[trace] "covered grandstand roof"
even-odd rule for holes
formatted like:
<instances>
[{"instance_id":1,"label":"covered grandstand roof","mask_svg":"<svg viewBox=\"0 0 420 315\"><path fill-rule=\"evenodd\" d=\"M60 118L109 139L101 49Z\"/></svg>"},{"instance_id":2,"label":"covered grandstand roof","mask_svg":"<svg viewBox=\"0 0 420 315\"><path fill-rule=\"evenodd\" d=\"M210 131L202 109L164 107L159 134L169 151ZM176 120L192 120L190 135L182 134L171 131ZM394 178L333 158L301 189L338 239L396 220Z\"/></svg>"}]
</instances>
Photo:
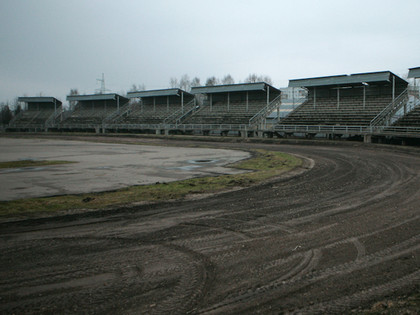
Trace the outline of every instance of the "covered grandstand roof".
<instances>
[{"instance_id":1,"label":"covered grandstand roof","mask_svg":"<svg viewBox=\"0 0 420 315\"><path fill-rule=\"evenodd\" d=\"M151 90L144 91L128 92L127 95L130 98L138 98L151 97L172 96L180 96L182 92L184 95L188 95L192 97L192 94L189 93L181 89L175 88L171 89L167 89Z\"/></svg>"},{"instance_id":2,"label":"covered grandstand roof","mask_svg":"<svg viewBox=\"0 0 420 315\"><path fill-rule=\"evenodd\" d=\"M117 100L118 97L121 101L128 101L128 98L125 97L115 93L110 93L108 94L101 94L81 95L68 95L67 98L68 101L74 101L78 102L89 101L98 101L113 100Z\"/></svg>"},{"instance_id":3,"label":"covered grandstand roof","mask_svg":"<svg viewBox=\"0 0 420 315\"><path fill-rule=\"evenodd\" d=\"M259 90L264 92L268 86L271 91L276 91L279 93L281 91L264 82L259 82L257 83L246 83L240 84L224 85L208 86L194 87L190 90L192 94L208 94L217 93L236 92L255 91Z\"/></svg>"},{"instance_id":4,"label":"covered grandstand roof","mask_svg":"<svg viewBox=\"0 0 420 315\"><path fill-rule=\"evenodd\" d=\"M63 103L59 100L53 97L19 97L18 100L19 102L34 103L54 103L60 105Z\"/></svg>"},{"instance_id":5,"label":"covered grandstand roof","mask_svg":"<svg viewBox=\"0 0 420 315\"><path fill-rule=\"evenodd\" d=\"M301 79L289 80L289 87L312 87L325 86L348 85L360 85L364 83L372 83L387 82L391 82L394 76L397 84L408 84L406 81L389 71L381 71L383 72L360 73L348 75L341 75L321 77L309 78Z\"/></svg>"},{"instance_id":6,"label":"covered grandstand roof","mask_svg":"<svg viewBox=\"0 0 420 315\"><path fill-rule=\"evenodd\" d=\"M414 67L416 68L411 68L409 69L408 78L420 78L420 67Z\"/></svg>"}]
</instances>

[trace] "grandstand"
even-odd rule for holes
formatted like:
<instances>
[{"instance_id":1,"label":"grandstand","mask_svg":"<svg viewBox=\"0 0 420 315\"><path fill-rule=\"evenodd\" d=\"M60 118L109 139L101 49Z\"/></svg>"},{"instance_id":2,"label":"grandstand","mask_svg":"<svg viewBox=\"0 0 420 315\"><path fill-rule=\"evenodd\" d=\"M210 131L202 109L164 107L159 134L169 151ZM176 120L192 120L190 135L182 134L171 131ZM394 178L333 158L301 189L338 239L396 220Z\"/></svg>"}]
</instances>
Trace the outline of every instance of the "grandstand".
<instances>
[{"instance_id":1,"label":"grandstand","mask_svg":"<svg viewBox=\"0 0 420 315\"><path fill-rule=\"evenodd\" d=\"M34 131L43 130L54 123L54 120L60 116L62 112L62 102L53 97L19 97L17 101L25 103L24 108L10 123L8 129L26 131Z\"/></svg>"},{"instance_id":2,"label":"grandstand","mask_svg":"<svg viewBox=\"0 0 420 315\"><path fill-rule=\"evenodd\" d=\"M85 130L95 129L100 125L118 115L120 111L124 111L128 104L128 99L115 93L108 94L80 95L71 95L67 96L67 100L70 101L77 102L73 110L66 114L62 122L59 124L58 129L76 129Z\"/></svg>"},{"instance_id":3,"label":"grandstand","mask_svg":"<svg viewBox=\"0 0 420 315\"><path fill-rule=\"evenodd\" d=\"M406 91L408 83L388 70L383 72L363 73L354 74L291 80L289 82L289 87L305 87L308 91L308 99L285 118L280 121L280 125L329 125L352 126L369 126L374 119L391 103L399 96Z\"/></svg>"},{"instance_id":4,"label":"grandstand","mask_svg":"<svg viewBox=\"0 0 420 315\"><path fill-rule=\"evenodd\" d=\"M181 117L192 109L195 105L195 99L193 95L183 90L176 88L171 89L151 90L146 91L128 92L127 97L133 100L138 99L138 101L134 101L125 112L122 112L114 121L115 123L122 124L151 124L174 123Z\"/></svg>"},{"instance_id":5,"label":"grandstand","mask_svg":"<svg viewBox=\"0 0 420 315\"><path fill-rule=\"evenodd\" d=\"M397 115L397 119L393 126L417 127L420 127L420 104L419 87L416 86L416 79L420 78L420 66L415 68L409 68L408 78L414 80L414 85L410 87L409 92L409 100L402 109L400 115Z\"/></svg>"},{"instance_id":6,"label":"grandstand","mask_svg":"<svg viewBox=\"0 0 420 315\"><path fill-rule=\"evenodd\" d=\"M245 124L245 125L258 123L274 110L280 103L280 90L279 90L264 82L253 83L226 85L193 87L191 93L198 95L204 95L203 105L183 121L184 124L209 124L213 125L224 124Z\"/></svg>"}]
</instances>

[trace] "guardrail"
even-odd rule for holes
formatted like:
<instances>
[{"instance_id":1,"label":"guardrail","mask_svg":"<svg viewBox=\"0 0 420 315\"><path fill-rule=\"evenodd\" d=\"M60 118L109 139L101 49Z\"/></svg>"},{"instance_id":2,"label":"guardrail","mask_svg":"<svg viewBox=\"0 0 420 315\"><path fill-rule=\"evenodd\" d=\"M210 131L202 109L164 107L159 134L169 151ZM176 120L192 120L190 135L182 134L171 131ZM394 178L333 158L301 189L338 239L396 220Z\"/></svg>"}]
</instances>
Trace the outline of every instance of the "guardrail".
<instances>
[{"instance_id":1,"label":"guardrail","mask_svg":"<svg viewBox=\"0 0 420 315\"><path fill-rule=\"evenodd\" d=\"M267 115L272 112L277 105L281 103L281 94L278 96L268 104L268 105L263 108L252 117L249 120L249 124L250 126L255 125L259 123L264 119L266 119Z\"/></svg>"},{"instance_id":2,"label":"guardrail","mask_svg":"<svg viewBox=\"0 0 420 315\"><path fill-rule=\"evenodd\" d=\"M391 124L391 120L393 116L407 104L408 100L408 89L406 89L388 105L376 116L371 120L370 125L373 126L383 125L387 126Z\"/></svg>"},{"instance_id":3,"label":"guardrail","mask_svg":"<svg viewBox=\"0 0 420 315\"><path fill-rule=\"evenodd\" d=\"M348 126L326 125L275 125L274 130L278 132L295 133L320 133L343 134L352 134L356 135L373 134L379 135L382 134L392 135L393 134L398 135L402 134L420 136L420 127L414 127L382 126Z\"/></svg>"}]
</instances>

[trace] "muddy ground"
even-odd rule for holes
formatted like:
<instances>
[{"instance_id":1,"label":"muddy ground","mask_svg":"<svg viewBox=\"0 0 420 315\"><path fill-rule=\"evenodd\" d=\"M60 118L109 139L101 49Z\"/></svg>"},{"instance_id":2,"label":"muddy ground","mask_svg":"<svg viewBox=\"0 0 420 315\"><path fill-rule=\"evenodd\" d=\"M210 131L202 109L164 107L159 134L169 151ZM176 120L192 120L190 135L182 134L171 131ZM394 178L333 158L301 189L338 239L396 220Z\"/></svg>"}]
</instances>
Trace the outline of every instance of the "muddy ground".
<instances>
[{"instance_id":1,"label":"muddy ground","mask_svg":"<svg viewBox=\"0 0 420 315\"><path fill-rule=\"evenodd\" d=\"M280 178L267 184L197 200L190 200L47 218L0 224L0 313L113 313L136 314L198 313L203 314L234 313L339 313L369 309L375 302L394 300L418 294L420 275L420 156L418 149L404 150L392 147L353 145L320 146L306 145L231 143L212 143L213 147L244 148L262 148L302 155L314 161L313 168L307 160L304 171L290 178ZM416 307L403 300L403 310L416 313Z\"/></svg>"}]
</instances>

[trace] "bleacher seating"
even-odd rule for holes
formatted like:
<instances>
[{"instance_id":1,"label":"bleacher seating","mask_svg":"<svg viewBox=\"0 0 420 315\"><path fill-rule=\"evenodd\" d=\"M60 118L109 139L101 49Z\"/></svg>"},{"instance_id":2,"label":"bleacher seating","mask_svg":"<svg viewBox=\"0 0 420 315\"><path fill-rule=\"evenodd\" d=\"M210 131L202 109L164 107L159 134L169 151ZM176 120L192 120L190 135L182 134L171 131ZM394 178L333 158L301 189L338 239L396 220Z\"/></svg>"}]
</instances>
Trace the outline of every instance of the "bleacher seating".
<instances>
[{"instance_id":1,"label":"bleacher seating","mask_svg":"<svg viewBox=\"0 0 420 315\"><path fill-rule=\"evenodd\" d=\"M420 127L420 106L419 106L414 109L402 117L394 124L395 126L412 127Z\"/></svg>"},{"instance_id":2,"label":"bleacher seating","mask_svg":"<svg viewBox=\"0 0 420 315\"><path fill-rule=\"evenodd\" d=\"M183 122L186 124L248 124L250 119L263 108L267 105L265 99L248 100L248 109L245 101L235 100L229 102L229 109L227 101L219 101L213 102L211 106L210 106L209 102L205 102L201 108Z\"/></svg>"},{"instance_id":3,"label":"bleacher seating","mask_svg":"<svg viewBox=\"0 0 420 315\"><path fill-rule=\"evenodd\" d=\"M114 106L102 107L104 106L98 106L92 107L76 106L76 109L64 120L60 123L65 125L78 124L101 124L105 118L114 113L118 108Z\"/></svg>"},{"instance_id":4,"label":"bleacher seating","mask_svg":"<svg viewBox=\"0 0 420 315\"><path fill-rule=\"evenodd\" d=\"M366 96L365 105L363 105L363 96L351 96L341 97L338 104L337 98L331 97L322 97L316 98L316 103L312 97L297 108L281 121L280 124L301 125L369 125L371 120L385 108L392 100L392 96Z\"/></svg>"},{"instance_id":5,"label":"bleacher seating","mask_svg":"<svg viewBox=\"0 0 420 315\"><path fill-rule=\"evenodd\" d=\"M21 113L13 122L13 126L15 127L24 128L35 127L33 126L39 127L43 127L48 119L55 113L54 109L45 109L43 110L26 110L22 112Z\"/></svg>"},{"instance_id":6,"label":"bleacher seating","mask_svg":"<svg viewBox=\"0 0 420 315\"><path fill-rule=\"evenodd\" d=\"M179 104L162 104L157 104L153 105L136 103L131 106L130 110L116 120L117 123L122 124L158 124L163 123L166 117L172 114L172 113L181 109L181 105Z\"/></svg>"}]
</instances>

